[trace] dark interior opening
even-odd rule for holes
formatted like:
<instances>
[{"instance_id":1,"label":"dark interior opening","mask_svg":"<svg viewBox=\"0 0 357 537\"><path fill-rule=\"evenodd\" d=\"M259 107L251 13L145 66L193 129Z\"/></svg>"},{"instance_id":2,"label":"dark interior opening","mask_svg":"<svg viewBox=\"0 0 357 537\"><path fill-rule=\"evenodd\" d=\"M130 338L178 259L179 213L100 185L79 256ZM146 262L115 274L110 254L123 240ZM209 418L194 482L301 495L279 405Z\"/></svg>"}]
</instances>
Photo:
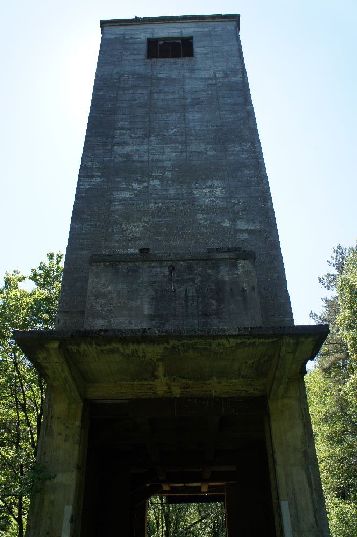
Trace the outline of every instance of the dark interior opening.
<instances>
[{"instance_id":1,"label":"dark interior opening","mask_svg":"<svg viewBox=\"0 0 357 537\"><path fill-rule=\"evenodd\" d=\"M246 400L167 399L126 401L121 403L92 403L90 410L90 422L82 516L81 537L102 537L106 535L130 535L153 537L147 534L148 507L151 498L156 497L167 510L184 509L183 504L197 504L197 513L204 513L206 504L212 504L212 510L224 510L226 517L223 530L217 533L218 537L225 537L226 527L229 537L239 534L255 537L276 537L264 427L264 400L258 398ZM217 526L220 519L216 517L213 521Z\"/></svg>"},{"instance_id":2,"label":"dark interior opening","mask_svg":"<svg viewBox=\"0 0 357 537\"><path fill-rule=\"evenodd\" d=\"M172 58L193 57L193 37L169 37L167 38L161 38L155 39L149 38L147 41L147 58Z\"/></svg>"}]
</instances>

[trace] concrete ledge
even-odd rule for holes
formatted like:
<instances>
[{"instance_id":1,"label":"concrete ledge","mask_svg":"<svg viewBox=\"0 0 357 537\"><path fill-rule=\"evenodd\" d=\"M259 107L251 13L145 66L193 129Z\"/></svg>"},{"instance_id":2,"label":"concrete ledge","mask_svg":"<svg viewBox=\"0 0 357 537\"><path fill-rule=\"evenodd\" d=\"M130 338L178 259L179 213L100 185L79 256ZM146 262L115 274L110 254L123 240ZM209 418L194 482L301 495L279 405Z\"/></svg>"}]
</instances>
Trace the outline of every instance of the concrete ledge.
<instances>
[{"instance_id":1,"label":"concrete ledge","mask_svg":"<svg viewBox=\"0 0 357 537\"><path fill-rule=\"evenodd\" d=\"M95 330L30 330L26 331L16 330L13 331L14 337L19 345L25 344L33 339L48 340L61 340L69 338L97 338L144 339L148 341L152 338L172 339L189 338L211 338L216 339L225 336L233 337L237 336L242 337L246 337L257 336L261 338L270 338L276 336L294 336L303 335L316 337L317 341L320 347L330 331L328 324L318 325L296 325L277 327L237 327L234 331L221 329L217 330L213 328L204 330L190 329L172 331L155 329Z\"/></svg>"},{"instance_id":2,"label":"concrete ledge","mask_svg":"<svg viewBox=\"0 0 357 537\"><path fill-rule=\"evenodd\" d=\"M172 16L150 17L136 17L132 19L120 19L100 20L100 27L102 28L106 26L122 26L142 24L159 24L171 22L179 23L196 22L218 22L222 21L233 20L237 22L238 29L240 29L240 15L236 14L214 14L210 15L192 15Z\"/></svg>"},{"instance_id":3,"label":"concrete ledge","mask_svg":"<svg viewBox=\"0 0 357 537\"><path fill-rule=\"evenodd\" d=\"M205 252L195 252L191 254L177 252L173 253L167 252L155 252L144 248L137 253L124 254L116 253L92 254L90 257L90 264L103 263L139 262L166 261L180 261L209 260L226 259L249 260L254 262L256 258L255 252L251 250L245 250L241 248L210 248Z\"/></svg>"}]
</instances>

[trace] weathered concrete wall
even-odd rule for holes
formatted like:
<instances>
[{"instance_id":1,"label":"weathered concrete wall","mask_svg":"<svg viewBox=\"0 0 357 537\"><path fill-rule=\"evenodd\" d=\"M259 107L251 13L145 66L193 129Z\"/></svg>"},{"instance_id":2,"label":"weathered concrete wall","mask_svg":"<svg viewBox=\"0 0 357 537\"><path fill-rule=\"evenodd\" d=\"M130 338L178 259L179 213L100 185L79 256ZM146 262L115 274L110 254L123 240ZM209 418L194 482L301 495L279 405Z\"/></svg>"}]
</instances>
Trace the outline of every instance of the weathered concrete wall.
<instances>
[{"instance_id":1,"label":"weathered concrete wall","mask_svg":"<svg viewBox=\"0 0 357 537\"><path fill-rule=\"evenodd\" d=\"M326 537L330 535L314 445L310 419L308 412L304 382L302 377L285 382L285 389L276 392L273 388L269 401L271 439L274 458L282 527L284 537Z\"/></svg>"},{"instance_id":2,"label":"weathered concrete wall","mask_svg":"<svg viewBox=\"0 0 357 537\"><path fill-rule=\"evenodd\" d=\"M83 479L83 464L86 434L82 413L83 405L80 399L70 401L67 392L50 389L47 395L45 417L41 432L38 461L40 473L40 478L32 495L31 505L26 532L26 537L53 536L69 537L78 534L80 524L81 502L81 487Z\"/></svg>"},{"instance_id":3,"label":"weathered concrete wall","mask_svg":"<svg viewBox=\"0 0 357 537\"><path fill-rule=\"evenodd\" d=\"M254 251L263 325L292 325L292 316L272 203L251 100L236 21L223 19L214 21L175 22L117 25L104 24L100 53L67 250L59 322L59 327L82 328L85 315L90 255L105 253L136 253L138 249L148 247L153 252L182 252L188 254L220 247L237 247ZM175 59L146 59L147 37L193 36L194 57Z\"/></svg>"},{"instance_id":4,"label":"weathered concrete wall","mask_svg":"<svg viewBox=\"0 0 357 537\"><path fill-rule=\"evenodd\" d=\"M242 259L238 251L229 253L215 253L191 256L154 256L149 254L118 256L96 256L91 261L86 309L85 328L92 329L114 329L119 326L123 329L138 328L178 330L190 329L203 330L210 328L234 331L238 327L261 326L261 316L254 263L251 258Z\"/></svg>"}]
</instances>

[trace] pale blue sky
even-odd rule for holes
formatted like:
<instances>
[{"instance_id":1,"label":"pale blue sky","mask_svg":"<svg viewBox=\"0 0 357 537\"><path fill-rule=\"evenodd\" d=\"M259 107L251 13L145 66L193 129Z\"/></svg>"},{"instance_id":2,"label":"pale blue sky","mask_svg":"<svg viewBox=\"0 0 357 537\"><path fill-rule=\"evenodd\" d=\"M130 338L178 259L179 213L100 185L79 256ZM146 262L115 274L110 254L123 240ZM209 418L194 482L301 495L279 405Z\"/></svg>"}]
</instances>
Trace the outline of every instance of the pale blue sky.
<instances>
[{"instance_id":1,"label":"pale blue sky","mask_svg":"<svg viewBox=\"0 0 357 537\"><path fill-rule=\"evenodd\" d=\"M292 305L297 323L308 323L310 309L319 310L323 293L316 278L327 270L326 262L336 244L352 245L356 239L356 203L357 197L356 164L357 0L265 1L261 0L225 1L182 1L178 3L133 0L127 3L110 0L44 1L13 0L2 7L3 16L0 43L2 83L0 87L1 120L0 131L2 196L0 202L1 232L0 275L14 267L24 271L38 264L48 250L65 250L100 38L99 19L186 14L241 13L241 37L254 105L277 218Z\"/></svg>"}]
</instances>

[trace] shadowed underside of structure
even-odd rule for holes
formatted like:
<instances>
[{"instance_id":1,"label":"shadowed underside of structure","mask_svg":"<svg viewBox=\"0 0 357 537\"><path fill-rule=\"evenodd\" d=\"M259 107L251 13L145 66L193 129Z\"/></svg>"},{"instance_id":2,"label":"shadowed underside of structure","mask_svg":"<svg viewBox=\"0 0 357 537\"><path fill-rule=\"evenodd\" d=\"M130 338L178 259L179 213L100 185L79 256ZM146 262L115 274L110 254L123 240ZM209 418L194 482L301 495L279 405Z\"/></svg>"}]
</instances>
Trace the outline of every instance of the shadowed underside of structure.
<instances>
[{"instance_id":1,"label":"shadowed underside of structure","mask_svg":"<svg viewBox=\"0 0 357 537\"><path fill-rule=\"evenodd\" d=\"M97 535L103 530L115 532L117 525L117 514L120 509L121 496L116 485L126 473L130 489L131 510L139 510L152 494L163 494L173 501L197 502L201 499L208 501L224 501L226 492L233 490L239 496L237 514L239 521L254 520L254 509L259 509L259 517L249 526L257 531L264 531L264 535L274 535L274 525L267 456L264 437L264 401L257 399L248 401L230 400L225 403L204 398L179 400L145 400L119 405L92 404L90 409L91 427L87 465L88 478L83 513L82 531L87 535ZM98 505L104 516L99 519L96 514ZM255 488L254 507L250 499Z\"/></svg>"}]
</instances>

